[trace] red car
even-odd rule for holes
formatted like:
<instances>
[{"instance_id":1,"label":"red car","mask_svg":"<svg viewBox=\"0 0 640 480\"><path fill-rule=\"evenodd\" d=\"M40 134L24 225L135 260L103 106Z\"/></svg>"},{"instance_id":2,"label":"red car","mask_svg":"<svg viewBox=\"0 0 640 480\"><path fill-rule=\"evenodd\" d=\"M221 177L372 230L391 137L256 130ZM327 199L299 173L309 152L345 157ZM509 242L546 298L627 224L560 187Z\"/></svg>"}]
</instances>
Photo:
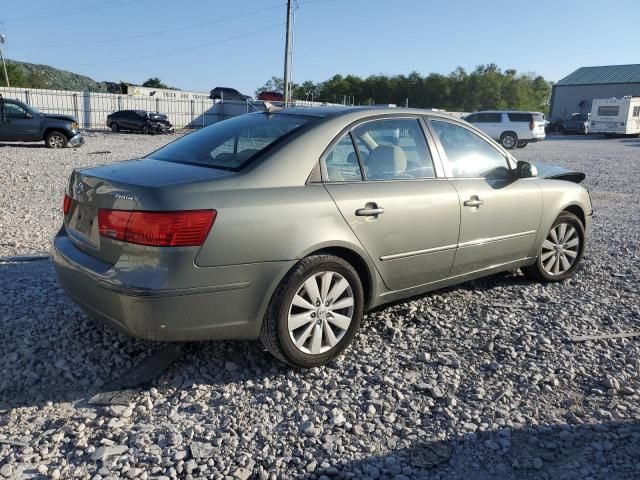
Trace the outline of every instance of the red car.
<instances>
[{"instance_id":1,"label":"red car","mask_svg":"<svg viewBox=\"0 0 640 480\"><path fill-rule=\"evenodd\" d=\"M282 93L274 91L263 91L258 95L257 100L270 101L284 101L284 97Z\"/></svg>"}]
</instances>

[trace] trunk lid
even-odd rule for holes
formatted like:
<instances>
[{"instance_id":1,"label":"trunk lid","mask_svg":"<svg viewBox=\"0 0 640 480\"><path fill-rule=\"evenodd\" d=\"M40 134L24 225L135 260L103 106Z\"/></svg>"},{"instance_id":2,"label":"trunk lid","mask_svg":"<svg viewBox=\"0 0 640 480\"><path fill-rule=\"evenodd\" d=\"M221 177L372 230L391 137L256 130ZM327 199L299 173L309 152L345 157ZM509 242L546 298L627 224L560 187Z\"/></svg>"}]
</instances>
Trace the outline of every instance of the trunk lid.
<instances>
[{"instance_id":1,"label":"trunk lid","mask_svg":"<svg viewBox=\"0 0 640 480\"><path fill-rule=\"evenodd\" d=\"M98 211L102 209L129 210L167 210L160 207L154 200L154 191L160 188L166 188L176 184L210 180L231 174L228 172L202 166L188 165L145 158L92 168L77 170L72 173L67 192L72 199L69 212L65 217L64 224L71 241L79 248L88 254L112 264L117 262L122 252L124 242L101 236L99 232Z\"/></svg>"}]
</instances>

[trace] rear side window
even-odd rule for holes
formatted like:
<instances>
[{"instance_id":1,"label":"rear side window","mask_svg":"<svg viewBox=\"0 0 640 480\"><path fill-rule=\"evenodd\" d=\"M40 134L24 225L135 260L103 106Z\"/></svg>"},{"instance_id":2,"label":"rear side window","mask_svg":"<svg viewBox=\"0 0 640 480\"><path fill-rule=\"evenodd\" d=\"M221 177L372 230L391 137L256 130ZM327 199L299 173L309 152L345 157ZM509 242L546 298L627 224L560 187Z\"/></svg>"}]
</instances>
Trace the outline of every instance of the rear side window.
<instances>
[{"instance_id":1,"label":"rear side window","mask_svg":"<svg viewBox=\"0 0 640 480\"><path fill-rule=\"evenodd\" d=\"M506 159L499 151L482 138L465 128L451 123L433 120L431 124L436 132L444 150L454 178L485 178L502 179L509 177L509 171Z\"/></svg>"},{"instance_id":2,"label":"rear side window","mask_svg":"<svg viewBox=\"0 0 640 480\"><path fill-rule=\"evenodd\" d=\"M509 113L507 114L510 122L523 122L528 123L533 121L533 115L529 113ZM543 119L538 120L542 122Z\"/></svg>"},{"instance_id":3,"label":"rear side window","mask_svg":"<svg viewBox=\"0 0 640 480\"><path fill-rule=\"evenodd\" d=\"M309 117L280 114L272 114L260 113L243 115L203 128L169 144L153 153L148 157L160 160L197 164L233 171L238 171L248 164L251 159L267 148L290 134L310 121Z\"/></svg>"},{"instance_id":4,"label":"rear side window","mask_svg":"<svg viewBox=\"0 0 640 480\"><path fill-rule=\"evenodd\" d=\"M619 112L619 106L599 106L598 109L598 116L618 116Z\"/></svg>"},{"instance_id":5,"label":"rear side window","mask_svg":"<svg viewBox=\"0 0 640 480\"><path fill-rule=\"evenodd\" d=\"M433 163L422 128L417 119L384 119L365 123L353 129L352 133L357 143L364 169L364 176L366 180L381 180L427 178L435 178Z\"/></svg>"},{"instance_id":6,"label":"rear side window","mask_svg":"<svg viewBox=\"0 0 640 480\"><path fill-rule=\"evenodd\" d=\"M346 134L331 150L325 158L325 163L328 181L334 182L349 181L357 181L362 180L361 170L356 151L350 134Z\"/></svg>"},{"instance_id":7,"label":"rear side window","mask_svg":"<svg viewBox=\"0 0 640 480\"><path fill-rule=\"evenodd\" d=\"M633 110L633 117L640 117L640 106L635 106Z\"/></svg>"}]
</instances>

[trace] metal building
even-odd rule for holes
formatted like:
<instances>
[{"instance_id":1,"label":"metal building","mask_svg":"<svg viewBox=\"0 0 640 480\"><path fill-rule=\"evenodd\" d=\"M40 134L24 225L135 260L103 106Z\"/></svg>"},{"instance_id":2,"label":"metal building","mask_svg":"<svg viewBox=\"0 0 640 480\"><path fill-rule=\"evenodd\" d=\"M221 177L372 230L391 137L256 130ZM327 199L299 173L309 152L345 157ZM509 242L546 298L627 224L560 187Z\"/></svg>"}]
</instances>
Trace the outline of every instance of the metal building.
<instances>
[{"instance_id":1,"label":"metal building","mask_svg":"<svg viewBox=\"0 0 640 480\"><path fill-rule=\"evenodd\" d=\"M566 119L573 113L591 113L592 99L600 98L622 97L628 95L640 96L640 64L631 64L629 65L621 65L586 67L582 67L555 83L552 88L549 117L551 119Z\"/></svg>"}]
</instances>

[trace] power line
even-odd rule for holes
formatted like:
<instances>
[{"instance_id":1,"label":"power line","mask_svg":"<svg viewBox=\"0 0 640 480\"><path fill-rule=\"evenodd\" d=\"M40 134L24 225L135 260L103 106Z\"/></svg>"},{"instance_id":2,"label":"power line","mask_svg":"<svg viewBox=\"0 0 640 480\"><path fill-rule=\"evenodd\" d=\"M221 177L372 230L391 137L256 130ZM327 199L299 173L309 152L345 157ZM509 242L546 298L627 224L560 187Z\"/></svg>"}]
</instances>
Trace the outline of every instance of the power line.
<instances>
[{"instance_id":1,"label":"power line","mask_svg":"<svg viewBox=\"0 0 640 480\"><path fill-rule=\"evenodd\" d=\"M30 21L71 15L87 13L113 8L123 7L134 4L140 3L147 0L115 0L115 2L111 2L107 4L103 4L102 6L94 6L95 8L84 8L84 9L75 7L61 11L53 11L41 15L17 17L6 19L1 22L5 23L14 22Z\"/></svg>"},{"instance_id":2,"label":"power line","mask_svg":"<svg viewBox=\"0 0 640 480\"><path fill-rule=\"evenodd\" d=\"M280 23L265 28L230 37L207 43L171 51L163 52L156 54L133 58L113 61L79 64L62 64L68 66L88 66L105 65L125 63L134 62L166 56L204 48L243 38L266 31L276 29L286 24L284 23Z\"/></svg>"},{"instance_id":3,"label":"power line","mask_svg":"<svg viewBox=\"0 0 640 480\"><path fill-rule=\"evenodd\" d=\"M103 44L142 38L154 36L158 36L176 32L188 30L226 21L249 16L283 7L281 2L280 4L261 9L248 12L232 16L222 17L207 21L159 31L123 36L117 36L111 39L106 39L91 41L82 41L83 46ZM13 50L28 49L49 49L54 48L77 47L78 42L71 43L50 45L51 44L14 47Z\"/></svg>"}]
</instances>

